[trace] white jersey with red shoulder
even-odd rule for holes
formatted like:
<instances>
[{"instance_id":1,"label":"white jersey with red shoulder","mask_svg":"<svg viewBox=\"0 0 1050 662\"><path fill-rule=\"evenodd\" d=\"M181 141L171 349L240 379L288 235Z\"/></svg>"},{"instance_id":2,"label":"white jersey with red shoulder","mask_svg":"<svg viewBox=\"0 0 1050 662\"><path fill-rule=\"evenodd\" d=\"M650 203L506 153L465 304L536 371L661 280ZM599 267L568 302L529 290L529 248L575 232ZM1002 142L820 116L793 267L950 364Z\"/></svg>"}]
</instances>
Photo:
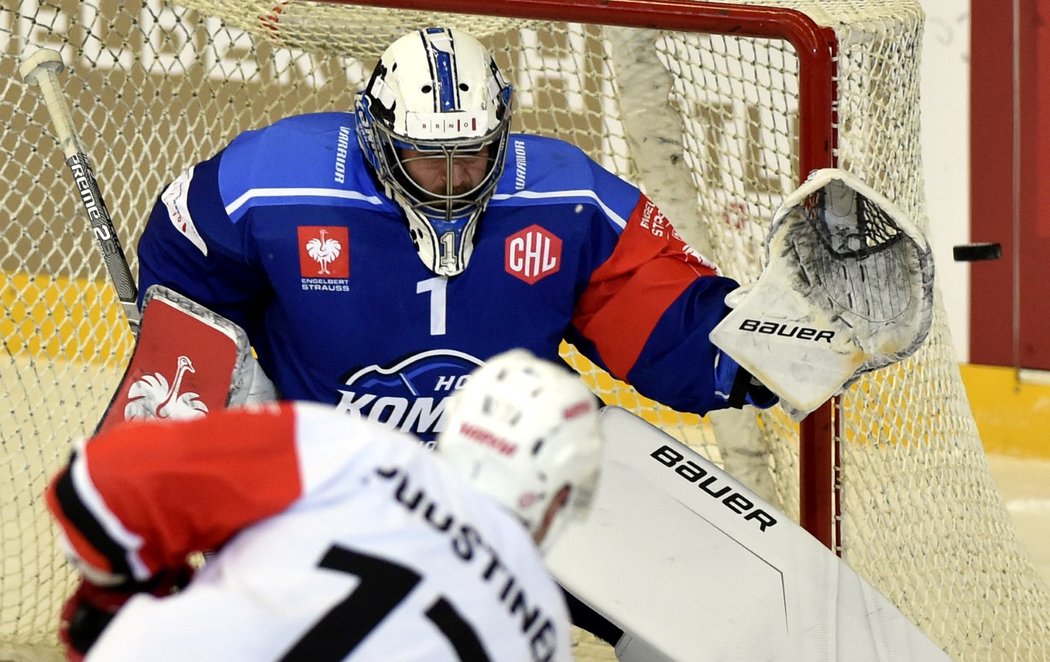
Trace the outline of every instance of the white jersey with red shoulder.
<instances>
[{"instance_id":1,"label":"white jersey with red shoulder","mask_svg":"<svg viewBox=\"0 0 1050 662\"><path fill-rule=\"evenodd\" d=\"M118 426L84 444L48 488L47 501L77 562L92 576L118 576L143 581L164 568L178 566L190 552L217 550L185 590L170 597L137 596L127 603L90 652L88 659L109 660L571 660L569 619L561 591L549 575L525 527L495 501L465 486L432 454L408 436L316 404L299 403L226 410L190 422L142 421Z\"/></svg>"},{"instance_id":2,"label":"white jersey with red shoulder","mask_svg":"<svg viewBox=\"0 0 1050 662\"><path fill-rule=\"evenodd\" d=\"M445 399L470 371L497 353L519 346L544 359L558 361L560 344L566 339L590 359L653 399L678 410L702 413L726 406L725 397L715 394L713 369L715 350L707 335L726 314L724 295L737 286L685 244L653 202L636 187L611 174L574 145L550 138L512 133L502 177L478 224L472 256L465 271L453 277L436 277L417 256L403 212L377 185L357 143L355 117L346 112L294 116L236 137L222 152L182 173L162 193L138 245L141 292L156 284L165 285L244 327L264 369L285 399L319 401L430 439L443 427Z\"/></svg>"}]
</instances>

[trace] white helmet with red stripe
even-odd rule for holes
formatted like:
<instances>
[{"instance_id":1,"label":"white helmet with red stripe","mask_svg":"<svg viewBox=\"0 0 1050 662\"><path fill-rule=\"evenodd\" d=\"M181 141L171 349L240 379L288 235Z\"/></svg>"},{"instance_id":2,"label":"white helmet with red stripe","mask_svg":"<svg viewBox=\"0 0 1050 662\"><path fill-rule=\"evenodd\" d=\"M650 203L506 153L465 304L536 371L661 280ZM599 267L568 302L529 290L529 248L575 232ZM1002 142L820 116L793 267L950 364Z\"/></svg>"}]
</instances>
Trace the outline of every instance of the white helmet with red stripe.
<instances>
[{"instance_id":1,"label":"white helmet with red stripe","mask_svg":"<svg viewBox=\"0 0 1050 662\"><path fill-rule=\"evenodd\" d=\"M437 439L437 451L471 486L490 495L518 515L544 550L567 521L586 514L596 486L601 458L601 437L597 413L598 400L576 375L561 366L537 358L521 349L500 354L472 373L466 385L450 398L446 426Z\"/></svg>"},{"instance_id":2,"label":"white helmet with red stripe","mask_svg":"<svg viewBox=\"0 0 1050 662\"><path fill-rule=\"evenodd\" d=\"M510 125L512 89L502 76L490 52L472 36L454 29L435 27L422 29L399 38L384 51L356 105L357 135L364 154L387 193L406 213L411 238L423 262L438 275L453 276L465 269L473 248L473 238L479 217L492 196L503 171ZM457 167L473 174L456 178Z\"/></svg>"}]
</instances>

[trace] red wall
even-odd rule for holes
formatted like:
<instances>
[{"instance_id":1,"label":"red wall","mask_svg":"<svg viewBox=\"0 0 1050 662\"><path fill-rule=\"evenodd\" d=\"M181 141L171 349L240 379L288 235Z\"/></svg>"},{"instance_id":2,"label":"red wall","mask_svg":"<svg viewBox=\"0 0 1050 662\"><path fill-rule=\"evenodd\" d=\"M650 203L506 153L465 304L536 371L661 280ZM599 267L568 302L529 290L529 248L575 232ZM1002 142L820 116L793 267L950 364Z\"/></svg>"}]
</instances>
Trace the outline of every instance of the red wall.
<instances>
[{"instance_id":1,"label":"red wall","mask_svg":"<svg viewBox=\"0 0 1050 662\"><path fill-rule=\"evenodd\" d=\"M970 356L973 363L1012 366L1019 360L1020 367L1050 370L1050 0L1020 0L1019 30L1020 66L1020 232L1019 253L1020 275L1019 330L1015 333L1013 200L1014 196L1013 157L1013 0L971 0L971 240L1001 242L1004 256L998 261L972 263Z\"/></svg>"}]
</instances>

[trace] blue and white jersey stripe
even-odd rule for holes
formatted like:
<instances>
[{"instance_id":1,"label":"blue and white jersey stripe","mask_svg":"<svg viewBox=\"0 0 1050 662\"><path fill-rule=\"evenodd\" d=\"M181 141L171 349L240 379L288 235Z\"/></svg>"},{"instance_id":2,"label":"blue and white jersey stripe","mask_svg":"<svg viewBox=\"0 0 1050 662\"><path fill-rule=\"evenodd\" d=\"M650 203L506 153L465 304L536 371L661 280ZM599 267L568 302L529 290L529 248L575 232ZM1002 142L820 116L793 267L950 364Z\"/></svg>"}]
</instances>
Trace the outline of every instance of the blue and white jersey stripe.
<instances>
[{"instance_id":1,"label":"blue and white jersey stripe","mask_svg":"<svg viewBox=\"0 0 1050 662\"><path fill-rule=\"evenodd\" d=\"M384 205L384 200L376 195L368 195L360 192L332 188L284 187L282 188L254 188L244 192L234 201L226 205L225 210L230 219L235 222L256 204L277 205L312 204L323 204L329 206L356 206L356 203L362 202L376 206Z\"/></svg>"}]
</instances>

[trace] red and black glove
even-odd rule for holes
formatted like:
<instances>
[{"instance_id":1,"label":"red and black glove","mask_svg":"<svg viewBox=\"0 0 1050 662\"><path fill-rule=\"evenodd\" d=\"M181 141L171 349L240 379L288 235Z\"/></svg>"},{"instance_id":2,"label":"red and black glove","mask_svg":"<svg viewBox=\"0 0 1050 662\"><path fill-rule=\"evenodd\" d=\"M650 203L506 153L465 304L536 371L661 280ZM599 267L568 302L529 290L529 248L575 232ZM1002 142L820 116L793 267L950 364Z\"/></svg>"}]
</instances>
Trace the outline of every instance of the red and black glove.
<instances>
[{"instance_id":1,"label":"red and black glove","mask_svg":"<svg viewBox=\"0 0 1050 662\"><path fill-rule=\"evenodd\" d=\"M128 583L112 587L105 587L94 584L82 578L73 594L66 601L61 612L59 628L59 639L66 648L67 658L72 662L81 662L88 651L126 602L136 594L145 592L159 597L167 596L186 586L192 577L194 570L189 564L177 568L163 571L145 583Z\"/></svg>"}]
</instances>

